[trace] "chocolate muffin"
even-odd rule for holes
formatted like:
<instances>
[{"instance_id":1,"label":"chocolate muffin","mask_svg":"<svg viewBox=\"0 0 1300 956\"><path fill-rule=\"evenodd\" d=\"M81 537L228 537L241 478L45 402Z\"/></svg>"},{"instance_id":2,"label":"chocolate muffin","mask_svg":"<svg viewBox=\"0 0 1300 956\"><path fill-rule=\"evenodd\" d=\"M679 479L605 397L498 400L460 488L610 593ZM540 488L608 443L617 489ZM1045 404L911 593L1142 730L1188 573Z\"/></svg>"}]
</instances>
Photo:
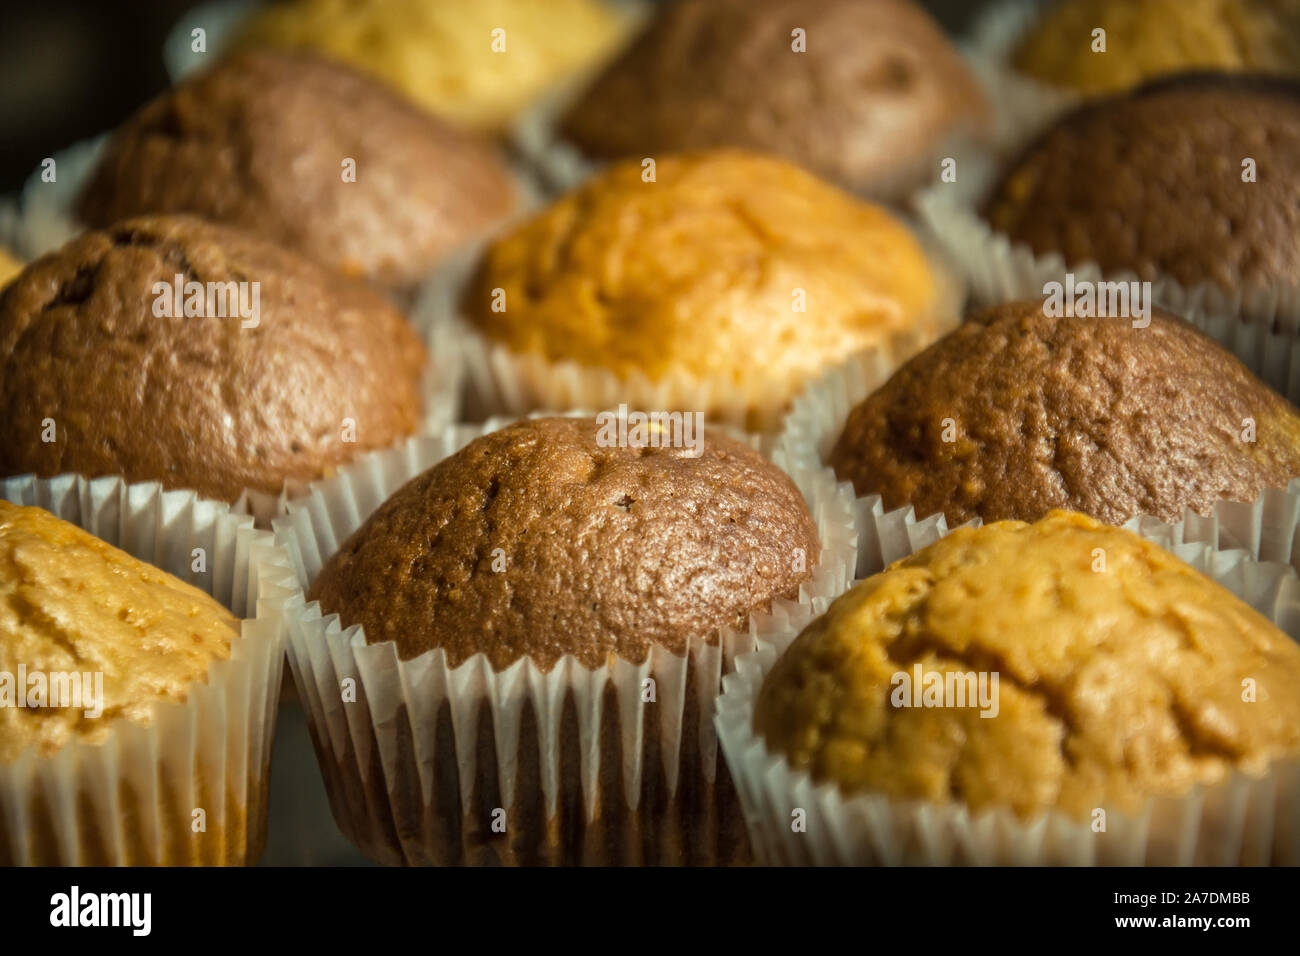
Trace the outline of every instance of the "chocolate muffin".
<instances>
[{"instance_id":1,"label":"chocolate muffin","mask_svg":"<svg viewBox=\"0 0 1300 956\"><path fill-rule=\"evenodd\" d=\"M739 625L777 597L795 597L819 549L816 527L798 490L786 475L749 447L720 433L706 432L702 454L691 458L690 449L603 447L593 419L543 418L524 421L484 436L399 489L325 564L307 595L347 625L362 624L369 642L394 641L403 660L440 647L453 667L482 652L498 671L525 657L546 671L567 653L589 668L603 667L613 656L640 663L654 646L682 656L692 638L708 638L722 627ZM493 570L497 548L505 570Z\"/></svg>"},{"instance_id":2,"label":"chocolate muffin","mask_svg":"<svg viewBox=\"0 0 1300 956\"><path fill-rule=\"evenodd\" d=\"M414 864L725 864L749 859L743 819L711 725L712 705L737 653L754 646L748 622L780 597L795 598L822 555L817 526L796 485L747 445L706 429L698 456L690 447L619 446L593 418L528 419L479 438L400 488L327 560L308 591L324 614L337 613L343 626L362 624L368 648L345 651L338 674L353 673L353 659L368 669L364 719L347 713L349 743L317 747L341 828L368 853L383 862ZM317 706L312 712L318 740L342 729Z\"/></svg>"},{"instance_id":3,"label":"chocolate muffin","mask_svg":"<svg viewBox=\"0 0 1300 956\"><path fill-rule=\"evenodd\" d=\"M1198 785L1218 785L1236 770L1259 775L1274 761L1300 756L1300 649L1288 635L1228 590L1133 532L1104 526L1078 514L1054 512L1036 523L1005 522L955 532L852 588L800 634L766 677L755 706L754 727L771 749L847 795L875 792L893 800L965 805L972 814L998 808L1028 819L1051 809L1085 822L1096 807L1134 813L1151 797L1180 797ZM901 691L900 677L920 674L940 676L939 691L966 675L980 675L993 694L920 706ZM1247 679L1258 687L1255 698L1242 694ZM1106 555L1106 569L1097 571L1098 551ZM790 817L775 808L784 826Z\"/></svg>"},{"instance_id":4,"label":"chocolate muffin","mask_svg":"<svg viewBox=\"0 0 1300 956\"><path fill-rule=\"evenodd\" d=\"M976 80L935 23L911 0L679 0L665 9L595 81L563 118L561 133L594 158L643 157L690 149L735 146L774 152L848 188L884 200L899 200L931 174L946 142L954 136L983 135L990 113Z\"/></svg>"},{"instance_id":5,"label":"chocolate muffin","mask_svg":"<svg viewBox=\"0 0 1300 956\"><path fill-rule=\"evenodd\" d=\"M121 475L131 481L151 480L225 501L236 501L244 489L273 493L322 476L362 451L386 446L415 431L422 415L421 375L427 363L427 352L402 315L375 291L253 236L189 217L153 217L125 221L102 231L90 232L32 263L0 293L0 474Z\"/></svg>"},{"instance_id":6,"label":"chocolate muffin","mask_svg":"<svg viewBox=\"0 0 1300 956\"><path fill-rule=\"evenodd\" d=\"M1253 376L1235 357L1181 319L1153 309L1149 327L1135 328L1130 318L1049 318L1041 301L1019 301L981 311L900 368L882 387L854 408L830 454L830 465L862 495L879 494L888 510L914 504L918 518L942 512L953 525L974 518L1035 520L1053 508L1072 509L1116 525L1137 514L1178 521L1186 508L1207 515L1218 500L1253 501L1264 488L1283 487L1300 474L1300 411Z\"/></svg>"},{"instance_id":7,"label":"chocolate muffin","mask_svg":"<svg viewBox=\"0 0 1300 956\"><path fill-rule=\"evenodd\" d=\"M1275 77L1202 74L1156 82L1125 96L1094 103L1064 116L1008 168L986 202L984 214L991 226L1040 254L1060 253L1070 265L1094 260L1106 274L1129 269L1148 280L1169 275L1187 286L1210 280L1231 293L1249 285L1296 284L1300 276L1300 84ZM1253 160L1253 182L1249 170L1242 165Z\"/></svg>"},{"instance_id":8,"label":"chocolate muffin","mask_svg":"<svg viewBox=\"0 0 1300 956\"><path fill-rule=\"evenodd\" d=\"M253 52L235 55L170 90L134 114L116 131L78 200L77 213L88 225L102 227L131 216L158 213L190 213L245 229L338 270L400 292L421 281L449 251L480 235L514 209L517 199L510 173L493 148L425 113L379 82L340 64L301 53Z\"/></svg>"}]
</instances>

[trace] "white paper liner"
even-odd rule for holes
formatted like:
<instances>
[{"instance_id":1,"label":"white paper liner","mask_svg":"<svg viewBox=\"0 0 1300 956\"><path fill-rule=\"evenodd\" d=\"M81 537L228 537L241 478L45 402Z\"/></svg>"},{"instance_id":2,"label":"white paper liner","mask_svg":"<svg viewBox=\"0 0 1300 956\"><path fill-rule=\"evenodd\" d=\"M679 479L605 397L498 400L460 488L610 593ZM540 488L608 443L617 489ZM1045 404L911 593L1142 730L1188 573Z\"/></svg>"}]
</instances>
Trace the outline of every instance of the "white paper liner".
<instances>
[{"instance_id":1,"label":"white paper liner","mask_svg":"<svg viewBox=\"0 0 1300 956\"><path fill-rule=\"evenodd\" d=\"M0 865L238 865L255 863L265 843L268 773L283 660L284 608L299 591L289 558L268 532L255 530L249 517L230 514L227 505L197 498L192 492L162 490L156 483L128 484L116 478L87 479L65 475L43 480L21 477L0 480L0 496L17 504L38 506L207 592L243 620L227 661L213 663L205 682L191 683L185 703L156 703L148 727L118 718L103 744L71 743L49 758L30 750L0 770ZM193 572L191 551L198 546L207 550L207 572ZM193 809L206 810L206 832L192 833Z\"/></svg>"},{"instance_id":2,"label":"white paper liner","mask_svg":"<svg viewBox=\"0 0 1300 956\"><path fill-rule=\"evenodd\" d=\"M1284 489L1265 489L1254 502L1219 501L1209 517L1185 510L1183 520L1167 531L1173 543L1204 542L1222 549L1244 549L1258 560L1292 563L1300 570L1300 475ZM852 409L889 379L894 367L889 357L865 355L829 371L794 401L780 439L790 461L799 468L824 467ZM917 516L910 506L886 512L879 494L852 499L859 542L856 577L872 575L899 558L947 533L948 527L943 514ZM1295 404L1300 404L1300 342L1230 319L1199 316L1193 324L1235 354L1256 375ZM1125 527L1152 529L1161 524L1156 518L1132 518ZM852 484L843 481L844 491L852 497Z\"/></svg>"},{"instance_id":3,"label":"white paper liner","mask_svg":"<svg viewBox=\"0 0 1300 956\"><path fill-rule=\"evenodd\" d=\"M481 653L452 669L440 649L400 662L392 642L367 646L361 627L342 628L337 615L322 617L318 603L295 603L287 617L290 664L308 715L335 817L344 833L371 858L394 864L483 862L532 863L733 862L746 856L738 815L725 813L733 799L725 773L719 775L716 742L709 719L722 674L771 627L801 627L848 586L855 545L848 502L827 469L788 469L815 519L823 550L797 601L775 600L770 612L753 614L745 631L725 630L716 645L694 640L683 658L656 649L640 666L616 658L606 667L590 670L568 655L546 673L526 658L497 674ZM275 523L276 535L292 556L304 589L347 536L399 486L473 439L505 425L493 420L481 426L464 426L364 459L314 489ZM651 676L657 684L657 722L640 701L641 682ZM486 832L493 807L507 810L509 838ZM783 468L784 457L773 441L747 438ZM343 704L339 687L346 678L355 680L356 702Z\"/></svg>"},{"instance_id":4,"label":"white paper liner","mask_svg":"<svg viewBox=\"0 0 1300 956\"><path fill-rule=\"evenodd\" d=\"M757 858L771 864L860 865L1231 865L1300 864L1300 760L1277 761L1259 777L1236 773L1217 785L1198 787L1182 797L1152 799L1135 815L1108 809L1105 833L1094 833L1089 825L1052 810L1025 821L1008 809L988 809L974 814L963 805L889 799L882 794L843 795L834 784L815 784L808 772L794 769L783 755L770 753L752 726L755 702L765 676L800 631L793 627L774 635L756 652L739 656L735 672L726 677L715 718L720 742L737 787ZM1241 550L1221 551L1163 524L1153 533L1135 521L1127 525L1220 583L1294 637L1300 634L1300 580L1287 564L1257 562ZM947 532L916 534L908 555ZM793 809L805 810L806 832L795 833L791 825Z\"/></svg>"}]
</instances>

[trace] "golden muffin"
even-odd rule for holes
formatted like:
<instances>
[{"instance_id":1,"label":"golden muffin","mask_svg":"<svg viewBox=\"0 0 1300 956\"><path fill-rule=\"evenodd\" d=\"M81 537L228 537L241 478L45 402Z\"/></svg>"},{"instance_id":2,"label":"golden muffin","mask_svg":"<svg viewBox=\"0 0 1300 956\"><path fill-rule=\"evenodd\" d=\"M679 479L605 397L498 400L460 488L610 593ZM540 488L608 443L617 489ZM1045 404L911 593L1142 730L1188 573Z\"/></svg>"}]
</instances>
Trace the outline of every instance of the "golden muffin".
<instances>
[{"instance_id":1,"label":"golden muffin","mask_svg":"<svg viewBox=\"0 0 1300 956\"><path fill-rule=\"evenodd\" d=\"M674 375L753 395L747 424L759 428L772 426L795 393L824 368L897 333L938 334L943 282L906 226L883 208L858 200L779 158L741 151L719 150L663 157L651 169L635 159L614 164L490 246L462 297L462 313L477 331L513 352L610 371L624 381L644 376L654 383Z\"/></svg>"},{"instance_id":2,"label":"golden muffin","mask_svg":"<svg viewBox=\"0 0 1300 956\"><path fill-rule=\"evenodd\" d=\"M23 263L5 250L0 247L0 287L2 287L21 272L23 268Z\"/></svg>"},{"instance_id":3,"label":"golden muffin","mask_svg":"<svg viewBox=\"0 0 1300 956\"><path fill-rule=\"evenodd\" d=\"M494 131L504 128L519 112L559 82L598 63L617 48L629 29L629 21L603 0L371 0L292 0L258 9L236 34L235 47L267 46L315 50L381 78L431 112L468 127Z\"/></svg>"},{"instance_id":4,"label":"golden muffin","mask_svg":"<svg viewBox=\"0 0 1300 956\"><path fill-rule=\"evenodd\" d=\"M1122 91L1156 77L1193 70L1246 71L1300 74L1300 3L1295 0L1064 0L1045 12L1022 37L1011 57L1016 70L1047 84L1092 95ZM1105 52L1093 52L1095 29L1105 29Z\"/></svg>"},{"instance_id":5,"label":"golden muffin","mask_svg":"<svg viewBox=\"0 0 1300 956\"><path fill-rule=\"evenodd\" d=\"M956 532L852 588L802 632L767 677L757 699L754 727L772 749L847 795L868 792L971 808L1008 808L1025 818L1051 809L1085 820L1096 807L1133 812L1150 796L1180 796L1196 785L1218 783L1235 771L1254 773L1300 753L1300 646L1247 604L1155 544L1077 514L1054 512L1033 525L1010 521ZM912 675L986 675L985 687L997 691L971 706L917 706L898 674Z\"/></svg>"},{"instance_id":6,"label":"golden muffin","mask_svg":"<svg viewBox=\"0 0 1300 956\"><path fill-rule=\"evenodd\" d=\"M29 748L49 757L71 742L95 744L105 741L115 717L149 725L156 703L185 701L192 682L205 682L211 664L229 658L231 641L239 636L239 622L215 600L198 589L122 551L39 508L17 506L0 499L0 703L0 766L11 764ZM15 706L15 698L6 699L4 677L15 680L21 667L29 677L40 674L48 680L47 693L54 693L54 674L103 675L97 691L82 681L81 703L102 694L95 707L57 706L50 696L43 706ZM7 689L32 701L30 680L27 687L12 685Z\"/></svg>"}]
</instances>

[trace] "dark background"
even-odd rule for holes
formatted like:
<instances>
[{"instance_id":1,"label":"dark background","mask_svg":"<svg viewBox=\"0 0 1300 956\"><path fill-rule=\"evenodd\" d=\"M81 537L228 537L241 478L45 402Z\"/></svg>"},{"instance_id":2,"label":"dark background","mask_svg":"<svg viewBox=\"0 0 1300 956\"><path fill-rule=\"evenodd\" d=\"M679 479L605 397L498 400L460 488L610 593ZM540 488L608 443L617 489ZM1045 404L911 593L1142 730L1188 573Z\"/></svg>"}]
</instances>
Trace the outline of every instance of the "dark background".
<instances>
[{"instance_id":1,"label":"dark background","mask_svg":"<svg viewBox=\"0 0 1300 956\"><path fill-rule=\"evenodd\" d=\"M15 194L42 158L79 140L110 129L169 83L160 55L165 36L182 15L201 0L45 0L41 2L0 1L0 195ZM920 0L951 32L961 32L987 0Z\"/></svg>"}]
</instances>

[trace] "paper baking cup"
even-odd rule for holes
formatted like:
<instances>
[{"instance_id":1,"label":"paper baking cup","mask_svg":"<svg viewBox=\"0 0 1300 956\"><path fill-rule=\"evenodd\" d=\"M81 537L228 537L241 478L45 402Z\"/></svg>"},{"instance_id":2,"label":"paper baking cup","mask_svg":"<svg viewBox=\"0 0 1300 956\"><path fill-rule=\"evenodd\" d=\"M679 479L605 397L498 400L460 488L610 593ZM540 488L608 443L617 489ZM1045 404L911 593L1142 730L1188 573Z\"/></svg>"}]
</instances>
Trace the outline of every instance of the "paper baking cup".
<instances>
[{"instance_id":1,"label":"paper baking cup","mask_svg":"<svg viewBox=\"0 0 1300 956\"><path fill-rule=\"evenodd\" d=\"M801 587L798 600L775 600L770 611L753 614L744 630L721 631L715 643L695 639L681 658L656 648L641 665L615 658L605 667L589 669L567 655L546 673L526 658L497 673L482 653L452 668L440 648L401 662L391 641L368 646L360 626L343 628L337 615L323 616L318 603L295 602L287 615L289 661L308 717L335 818L343 832L368 856L389 864L530 864L733 863L749 856L733 789L719 761L710 718L721 680L738 653L753 649L770 628L801 627L847 587L855 546L849 504L826 469L787 469L809 505L823 546L812 578ZM320 484L275 522L277 539L290 552L304 590L345 538L402 484L474 439L506 424L497 420L482 426L457 428L360 461ZM658 703L648 707L640 698L644 680L654 678ZM750 437L751 446L768 451L774 443ZM355 702L343 702L343 687L355 687ZM771 460L784 465L778 449Z\"/></svg>"},{"instance_id":2,"label":"paper baking cup","mask_svg":"<svg viewBox=\"0 0 1300 956\"><path fill-rule=\"evenodd\" d=\"M1160 526L1174 544L1203 541L1221 549L1244 549L1258 560L1291 563L1300 569L1300 475L1285 489L1266 489L1254 502L1219 501L1208 517L1186 510L1182 521L1170 527L1151 517L1134 518L1124 526L1155 532ZM794 401L779 440L792 466L806 469L824 467L852 409L886 382L895 368L890 357L866 354L829 371ZM851 483L842 482L845 493L852 497L859 544L856 576L866 577L946 534L949 529L942 513L917 517L911 506L885 511L880 494L854 498ZM1238 356L1256 375L1295 404L1300 404L1300 342L1228 319L1200 316L1195 325Z\"/></svg>"},{"instance_id":3,"label":"paper baking cup","mask_svg":"<svg viewBox=\"0 0 1300 956\"><path fill-rule=\"evenodd\" d=\"M287 553L274 545L271 533L253 529L251 518L231 514L226 505L199 499L191 492L163 492L157 484L127 484L116 478L87 479L66 475L42 480L25 477L0 480L2 497L17 504L38 506L205 591L243 619L240 636L231 642L230 659L212 664L205 683L191 683L185 703L155 703L149 726L116 719L107 740L100 744L70 743L49 758L28 749L16 762L0 767L0 865L239 865L255 863L265 843L268 773L282 665L285 604L299 592ZM192 548L207 550L207 572L192 571ZM194 833L194 810L205 810L205 831Z\"/></svg>"},{"instance_id":4,"label":"paper baking cup","mask_svg":"<svg viewBox=\"0 0 1300 956\"><path fill-rule=\"evenodd\" d=\"M715 719L721 746L737 787L755 853L761 862L773 864L858 865L1231 865L1300 864L1300 760L1278 761L1259 777L1237 773L1217 785L1198 787L1182 797L1152 799L1135 815L1107 810L1105 833L1094 833L1089 824L1053 811L1025 820L1008 809L973 811L960 805L891 799L881 794L843 795L834 784L815 784L808 772L795 769L783 755L771 753L753 729L754 706L764 678L801 629L792 626L770 638L757 652L739 656L734 673L726 676ZM1201 542L1172 543L1166 535L1137 530L1237 594L1293 637L1300 635L1300 581L1288 565L1256 561L1242 551L1221 551ZM805 832L793 832L794 810L804 811ZM913 550L930 543L931 535L923 534Z\"/></svg>"}]
</instances>

